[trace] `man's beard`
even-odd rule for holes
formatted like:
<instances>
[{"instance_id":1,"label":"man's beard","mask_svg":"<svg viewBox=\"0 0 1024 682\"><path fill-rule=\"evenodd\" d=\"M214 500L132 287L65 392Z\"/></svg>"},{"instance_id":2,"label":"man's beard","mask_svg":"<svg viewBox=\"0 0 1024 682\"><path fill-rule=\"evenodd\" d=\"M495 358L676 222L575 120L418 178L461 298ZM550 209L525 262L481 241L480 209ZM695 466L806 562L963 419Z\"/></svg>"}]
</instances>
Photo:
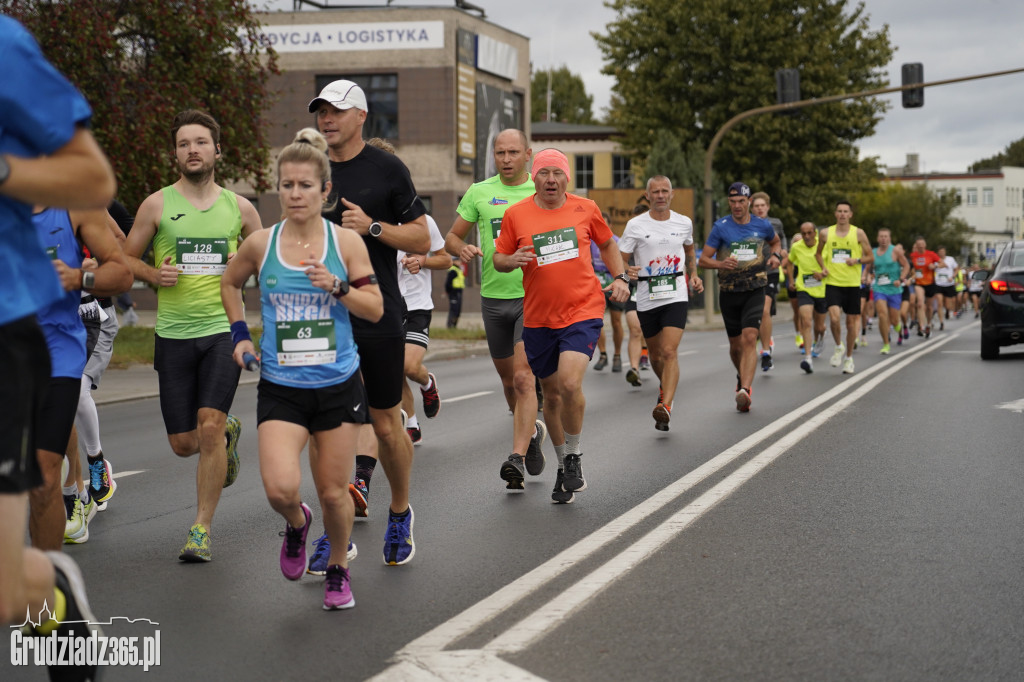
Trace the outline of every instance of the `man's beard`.
<instances>
[{"instance_id":1,"label":"man's beard","mask_svg":"<svg viewBox=\"0 0 1024 682\"><path fill-rule=\"evenodd\" d=\"M203 165L199 169L191 170L185 165L179 163L179 170L182 176L193 184L204 184L212 177L214 169L213 164Z\"/></svg>"}]
</instances>

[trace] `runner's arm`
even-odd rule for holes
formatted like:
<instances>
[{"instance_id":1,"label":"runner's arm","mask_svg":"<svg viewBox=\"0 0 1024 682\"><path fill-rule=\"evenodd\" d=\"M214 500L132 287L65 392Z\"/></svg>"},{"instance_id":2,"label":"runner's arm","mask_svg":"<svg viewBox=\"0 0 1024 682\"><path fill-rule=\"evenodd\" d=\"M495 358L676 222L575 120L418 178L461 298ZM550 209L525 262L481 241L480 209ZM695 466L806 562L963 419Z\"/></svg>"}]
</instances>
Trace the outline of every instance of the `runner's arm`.
<instances>
[{"instance_id":1,"label":"runner's arm","mask_svg":"<svg viewBox=\"0 0 1024 682\"><path fill-rule=\"evenodd\" d=\"M93 286L87 289L81 287L83 268L69 268L60 261L55 262L66 290L82 289L97 296L114 296L128 290L132 286L133 278L122 250L111 232L110 225L111 220L105 209L84 211L69 211L69 216L79 238L100 265L93 270L95 280ZM70 281L74 285L69 289L66 284Z\"/></svg>"},{"instance_id":2,"label":"runner's arm","mask_svg":"<svg viewBox=\"0 0 1024 682\"><path fill-rule=\"evenodd\" d=\"M478 246L466 243L465 239L471 228L475 226L475 223L471 223L460 216L457 216L451 228L445 238L445 249L452 257L460 259L464 263L468 264L473 258L483 256L483 252Z\"/></svg>"},{"instance_id":3,"label":"runner's arm","mask_svg":"<svg viewBox=\"0 0 1024 682\"><path fill-rule=\"evenodd\" d=\"M83 127L78 127L68 142L52 154L35 158L24 158L9 154L3 155L10 167L9 177L0 187L0 194L28 204L86 210L106 208L113 199L116 189L116 181L110 164L89 130Z\"/></svg>"},{"instance_id":4,"label":"runner's arm","mask_svg":"<svg viewBox=\"0 0 1024 682\"><path fill-rule=\"evenodd\" d=\"M361 237L351 231L343 230L336 230L338 248L344 256L349 282L353 282L374 274L367 249ZM383 298L378 284L367 284L358 287L352 286L347 294L337 299L354 315L370 322L378 322L383 315Z\"/></svg>"},{"instance_id":5,"label":"runner's arm","mask_svg":"<svg viewBox=\"0 0 1024 682\"><path fill-rule=\"evenodd\" d=\"M251 202L243 197L238 197L238 205L242 220L241 233L241 238L244 239L261 230L263 226L259 214Z\"/></svg>"},{"instance_id":6,"label":"runner's arm","mask_svg":"<svg viewBox=\"0 0 1024 682\"><path fill-rule=\"evenodd\" d=\"M141 257L156 234L158 223L163 210L163 198L161 192L156 192L144 200L137 213L135 221L124 246L124 252L129 266L135 278L156 286L172 286L177 280L177 271L173 265L168 265L172 272L162 266L158 268L141 261ZM164 261L170 261L169 257Z\"/></svg>"}]
</instances>

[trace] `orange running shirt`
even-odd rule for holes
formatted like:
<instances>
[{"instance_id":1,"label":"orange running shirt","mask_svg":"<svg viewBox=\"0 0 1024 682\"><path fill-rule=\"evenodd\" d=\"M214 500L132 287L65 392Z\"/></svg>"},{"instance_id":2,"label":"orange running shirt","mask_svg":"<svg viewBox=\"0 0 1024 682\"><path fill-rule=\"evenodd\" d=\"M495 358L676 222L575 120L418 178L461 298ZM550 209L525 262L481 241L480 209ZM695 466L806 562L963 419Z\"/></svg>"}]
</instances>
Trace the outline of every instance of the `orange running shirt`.
<instances>
[{"instance_id":1,"label":"orange running shirt","mask_svg":"<svg viewBox=\"0 0 1024 682\"><path fill-rule=\"evenodd\" d=\"M908 254L908 259L915 272L915 279L914 283L919 286L928 286L934 283L934 270L928 266L932 263L941 263L942 261L934 251L926 250L920 253L912 251Z\"/></svg>"},{"instance_id":2,"label":"orange running shirt","mask_svg":"<svg viewBox=\"0 0 1024 682\"><path fill-rule=\"evenodd\" d=\"M613 238L612 231L605 222L598 207L593 201L568 193L565 204L558 209L548 210L540 208L531 196L509 207L505 213L500 234L495 246L497 252L510 255L523 246L532 246L537 257L524 267L524 326L532 328L542 327L560 329L584 320L603 319L606 301L599 282L594 274L589 243L602 244Z\"/></svg>"}]
</instances>

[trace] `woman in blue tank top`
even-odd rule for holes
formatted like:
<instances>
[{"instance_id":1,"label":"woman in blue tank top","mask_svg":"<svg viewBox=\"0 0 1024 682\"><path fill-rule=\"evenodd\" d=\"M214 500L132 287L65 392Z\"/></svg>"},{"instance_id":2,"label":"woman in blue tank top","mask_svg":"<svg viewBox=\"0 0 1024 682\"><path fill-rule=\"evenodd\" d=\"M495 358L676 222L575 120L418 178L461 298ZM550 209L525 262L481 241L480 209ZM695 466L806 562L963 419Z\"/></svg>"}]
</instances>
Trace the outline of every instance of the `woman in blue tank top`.
<instances>
[{"instance_id":1,"label":"woman in blue tank top","mask_svg":"<svg viewBox=\"0 0 1024 682\"><path fill-rule=\"evenodd\" d=\"M260 469L268 502L287 522L279 561L284 576L297 581L306 569L305 545L313 512L300 498L301 452L311 434L320 454L310 460L331 548L326 570L324 610L354 607L349 578L347 549L355 510L348 489L359 426L370 419L349 315L375 322L383 315L383 302L363 239L354 231L338 227L320 216L331 188L325 141L318 132L304 128L282 152L277 161L278 185L284 220L245 239L225 271L221 285L222 298L232 329L235 360L244 367L244 355L256 353L244 319L241 289L250 276L259 273L263 329L260 347L262 366L257 409Z\"/></svg>"}]
</instances>

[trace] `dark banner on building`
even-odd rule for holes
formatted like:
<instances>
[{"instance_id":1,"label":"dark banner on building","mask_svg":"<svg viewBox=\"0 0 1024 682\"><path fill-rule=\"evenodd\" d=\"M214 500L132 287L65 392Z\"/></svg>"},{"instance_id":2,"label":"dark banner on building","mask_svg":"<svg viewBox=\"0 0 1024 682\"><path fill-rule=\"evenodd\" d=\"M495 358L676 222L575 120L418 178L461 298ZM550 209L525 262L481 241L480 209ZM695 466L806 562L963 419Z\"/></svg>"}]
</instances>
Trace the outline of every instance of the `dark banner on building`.
<instances>
[{"instance_id":1,"label":"dark banner on building","mask_svg":"<svg viewBox=\"0 0 1024 682\"><path fill-rule=\"evenodd\" d=\"M476 74L475 67L476 35L464 29L457 30L456 77L457 153L457 169L458 173L473 174L475 170L476 146Z\"/></svg>"},{"instance_id":2,"label":"dark banner on building","mask_svg":"<svg viewBox=\"0 0 1024 682\"><path fill-rule=\"evenodd\" d=\"M503 130L509 128L523 129L522 97L515 94L503 91L499 88L477 82L476 89L476 182L497 174L492 152L494 138Z\"/></svg>"}]
</instances>

